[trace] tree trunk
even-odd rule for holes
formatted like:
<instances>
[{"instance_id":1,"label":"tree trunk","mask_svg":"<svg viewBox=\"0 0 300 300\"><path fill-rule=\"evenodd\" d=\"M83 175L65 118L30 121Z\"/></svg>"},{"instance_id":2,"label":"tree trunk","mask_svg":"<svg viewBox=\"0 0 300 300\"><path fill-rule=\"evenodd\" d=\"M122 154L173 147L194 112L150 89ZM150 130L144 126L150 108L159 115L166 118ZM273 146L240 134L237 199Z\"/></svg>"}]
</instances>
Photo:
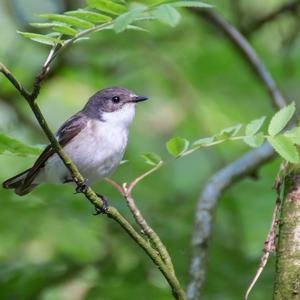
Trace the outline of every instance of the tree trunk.
<instances>
[{"instance_id":1,"label":"tree trunk","mask_svg":"<svg viewBox=\"0 0 300 300\"><path fill-rule=\"evenodd\" d=\"M279 237L277 249L275 283L273 300L281 300L300 299L300 170L298 169L291 172L286 176L285 183L285 189L284 198L282 204L281 214L279 226Z\"/></svg>"}]
</instances>

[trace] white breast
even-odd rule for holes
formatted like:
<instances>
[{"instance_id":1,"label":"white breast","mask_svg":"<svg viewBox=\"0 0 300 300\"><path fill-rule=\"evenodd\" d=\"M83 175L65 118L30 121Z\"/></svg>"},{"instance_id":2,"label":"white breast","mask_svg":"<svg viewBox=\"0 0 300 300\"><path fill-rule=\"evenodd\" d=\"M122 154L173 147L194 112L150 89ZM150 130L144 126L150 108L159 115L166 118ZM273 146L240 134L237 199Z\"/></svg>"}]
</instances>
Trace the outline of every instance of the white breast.
<instances>
[{"instance_id":1,"label":"white breast","mask_svg":"<svg viewBox=\"0 0 300 300\"><path fill-rule=\"evenodd\" d=\"M119 164L123 156L127 144L128 132L127 126L120 126L108 120L103 122L95 120L90 120L87 125L69 144L65 146L64 150L76 165L83 177L88 179L90 182L108 176ZM48 181L56 183L65 181L67 179L71 176L59 158L55 153L48 161L43 169L37 177L35 181L36 183Z\"/></svg>"}]
</instances>

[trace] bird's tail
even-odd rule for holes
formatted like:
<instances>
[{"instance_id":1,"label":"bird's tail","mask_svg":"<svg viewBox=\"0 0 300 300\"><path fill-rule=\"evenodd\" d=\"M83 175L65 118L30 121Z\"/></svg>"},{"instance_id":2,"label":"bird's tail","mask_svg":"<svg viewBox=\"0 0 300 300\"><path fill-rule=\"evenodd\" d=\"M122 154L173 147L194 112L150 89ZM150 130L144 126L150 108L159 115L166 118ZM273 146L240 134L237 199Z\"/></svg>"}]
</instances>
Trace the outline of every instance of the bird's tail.
<instances>
[{"instance_id":1,"label":"bird's tail","mask_svg":"<svg viewBox=\"0 0 300 300\"><path fill-rule=\"evenodd\" d=\"M3 182L2 187L8 189L14 189L15 193L18 195L22 196L28 194L33 188L37 186L37 184L33 184L27 185L24 184L24 180L30 170L31 169L28 169L18 174L11 178L10 178Z\"/></svg>"}]
</instances>

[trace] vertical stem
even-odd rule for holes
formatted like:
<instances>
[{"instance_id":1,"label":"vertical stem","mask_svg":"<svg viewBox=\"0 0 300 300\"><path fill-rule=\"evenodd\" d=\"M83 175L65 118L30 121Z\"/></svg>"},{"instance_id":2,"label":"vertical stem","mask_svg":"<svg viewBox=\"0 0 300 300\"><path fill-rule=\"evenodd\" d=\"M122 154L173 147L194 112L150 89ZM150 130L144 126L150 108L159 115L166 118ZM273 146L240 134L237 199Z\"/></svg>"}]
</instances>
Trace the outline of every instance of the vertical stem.
<instances>
[{"instance_id":1,"label":"vertical stem","mask_svg":"<svg viewBox=\"0 0 300 300\"><path fill-rule=\"evenodd\" d=\"M276 265L276 274L273 299L276 300L295 299L299 299L300 295L300 169L296 169L287 175L285 181L285 193L283 201L280 221L279 226L279 238L277 250Z\"/></svg>"}]
</instances>

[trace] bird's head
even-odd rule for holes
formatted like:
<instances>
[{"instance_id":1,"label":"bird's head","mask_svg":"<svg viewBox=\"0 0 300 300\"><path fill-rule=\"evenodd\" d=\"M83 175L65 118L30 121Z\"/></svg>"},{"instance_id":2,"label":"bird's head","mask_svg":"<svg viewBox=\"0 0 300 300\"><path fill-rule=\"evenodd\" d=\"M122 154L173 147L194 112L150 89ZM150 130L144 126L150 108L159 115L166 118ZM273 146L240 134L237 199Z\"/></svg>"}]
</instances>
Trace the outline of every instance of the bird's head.
<instances>
[{"instance_id":1,"label":"bird's head","mask_svg":"<svg viewBox=\"0 0 300 300\"><path fill-rule=\"evenodd\" d=\"M94 94L89 100L83 110L90 117L98 119L105 122L110 122L122 124L123 123L128 126L132 120L134 116L135 110L135 104L144 101L149 98L142 96L138 96L134 93L125 88L117 87L109 87L101 90Z\"/></svg>"}]
</instances>

